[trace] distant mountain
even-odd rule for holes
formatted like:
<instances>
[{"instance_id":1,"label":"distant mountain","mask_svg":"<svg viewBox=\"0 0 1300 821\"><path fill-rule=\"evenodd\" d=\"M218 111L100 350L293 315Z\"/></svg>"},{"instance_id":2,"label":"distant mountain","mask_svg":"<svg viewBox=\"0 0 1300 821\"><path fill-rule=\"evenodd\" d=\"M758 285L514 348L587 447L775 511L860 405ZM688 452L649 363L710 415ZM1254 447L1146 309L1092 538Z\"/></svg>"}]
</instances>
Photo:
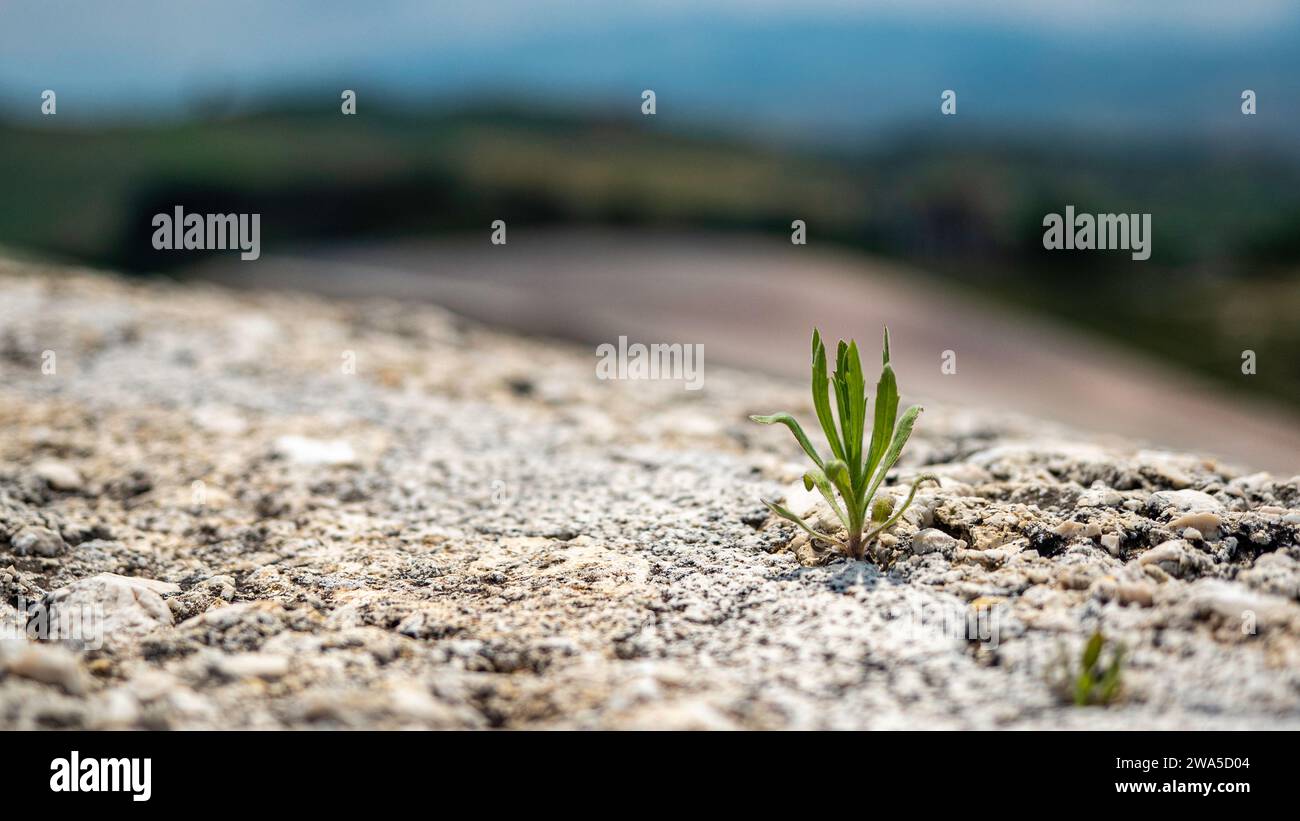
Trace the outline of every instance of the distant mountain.
<instances>
[{"instance_id":1,"label":"distant mountain","mask_svg":"<svg viewBox=\"0 0 1300 821\"><path fill-rule=\"evenodd\" d=\"M861 15L798 10L776 3L766 14L748 14L731 7L705 15L652 13L643 8L601 11L587 19L492 21L461 37L453 22L394 32L401 20L353 18L331 5L250 22L245 36L192 22L180 12L161 20L134 21L153 32L151 40L128 26L132 13L123 11L105 33L62 23L53 44L34 51L14 28L0 35L0 112L33 116L39 89L57 86L66 115L179 114L216 99L247 106L286 92L298 99L321 95L323 105L337 105L339 87L356 88L363 99L397 95L421 107L505 100L636 112L644 87L658 92L658 123L712 124L753 135L819 143L857 142L889 130L931 121L937 130L951 125L938 117L939 93L954 88L963 127L1000 133L1051 130L1087 135L1244 139L1247 150L1258 140L1292 148L1300 142L1300 14L1244 28L1165 25L1157 15L1113 10L1094 25L1022 25L967 15L915 14L866 19ZM1239 112L1239 94L1247 87L1259 93L1259 114L1248 119ZM1172 21L1181 13L1177 4L1165 7Z\"/></svg>"},{"instance_id":2,"label":"distant mountain","mask_svg":"<svg viewBox=\"0 0 1300 821\"><path fill-rule=\"evenodd\" d=\"M720 19L630 24L573 31L554 30L461 52L392 55L375 64L374 78L384 86L415 94L471 96L494 92L635 107L642 87L657 91L660 118L706 121L814 141L854 140L909 121L938 117L939 97L944 88L958 91L958 116L984 129L1001 132L1044 127L1127 136L1223 136L1248 130L1264 132L1279 141L1300 135L1300 23L1250 37L1194 39L1152 32L1096 32L1072 34L960 24L919 26L895 21L878 23L781 20L749 23ZM1248 87L1259 94L1259 114L1249 120L1240 113L1240 93Z\"/></svg>"}]
</instances>

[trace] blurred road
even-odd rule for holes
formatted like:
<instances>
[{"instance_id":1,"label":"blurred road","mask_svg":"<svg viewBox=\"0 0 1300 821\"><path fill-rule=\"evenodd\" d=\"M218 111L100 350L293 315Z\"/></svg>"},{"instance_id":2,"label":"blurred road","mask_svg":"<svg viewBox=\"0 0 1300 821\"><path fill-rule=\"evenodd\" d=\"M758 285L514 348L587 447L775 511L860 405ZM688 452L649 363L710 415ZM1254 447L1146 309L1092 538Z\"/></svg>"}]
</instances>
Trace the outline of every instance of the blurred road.
<instances>
[{"instance_id":1,"label":"blurred road","mask_svg":"<svg viewBox=\"0 0 1300 821\"><path fill-rule=\"evenodd\" d=\"M508 246L490 246L486 232L476 240L400 242L320 248L292 256L264 256L256 265L215 258L192 270L197 276L238 287L306 290L339 297L377 296L433 301L465 316L524 332L599 344L626 334L631 341L704 343L707 363L724 363L806 378L811 328L816 324L826 337L857 337L867 359L875 356L883 323L892 329L894 360L906 395L1015 411L1098 432L1116 433L1156 445L1215 455L1247 468L1267 469L1287 477L1300 472L1300 417L1280 405L1247 398L1124 349L990 303L915 270L863 256L792 246L772 239L630 233L510 232ZM939 367L944 350L956 352L957 373L945 376ZM1235 355L1222 364L1233 377L1243 379Z\"/></svg>"}]
</instances>

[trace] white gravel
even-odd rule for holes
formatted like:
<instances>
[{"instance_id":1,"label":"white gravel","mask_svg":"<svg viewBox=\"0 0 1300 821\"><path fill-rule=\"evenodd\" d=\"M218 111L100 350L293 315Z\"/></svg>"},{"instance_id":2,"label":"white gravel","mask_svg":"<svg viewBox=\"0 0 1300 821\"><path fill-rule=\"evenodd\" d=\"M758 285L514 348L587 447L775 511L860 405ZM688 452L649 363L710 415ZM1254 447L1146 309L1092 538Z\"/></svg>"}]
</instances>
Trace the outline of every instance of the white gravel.
<instances>
[{"instance_id":1,"label":"white gravel","mask_svg":"<svg viewBox=\"0 0 1300 821\"><path fill-rule=\"evenodd\" d=\"M923 466L942 475L890 535L901 556L890 573L824 556L766 515L758 499L782 494L801 474L800 453L785 431L749 424L747 414L785 410L812 420L804 386L709 366L700 392L671 383L597 381L593 351L483 330L426 305L230 293L197 285L130 283L91 273L41 272L0 262L0 702L0 727L869 728L1073 727L1300 728L1300 481L1235 470L1207 459L1082 439L1052 425L930 405L894 479L900 484ZM1073 708L1061 694L1061 668L1097 628L1129 651L1121 701L1109 707ZM27 641L18 605L100 607L103 645Z\"/></svg>"}]
</instances>

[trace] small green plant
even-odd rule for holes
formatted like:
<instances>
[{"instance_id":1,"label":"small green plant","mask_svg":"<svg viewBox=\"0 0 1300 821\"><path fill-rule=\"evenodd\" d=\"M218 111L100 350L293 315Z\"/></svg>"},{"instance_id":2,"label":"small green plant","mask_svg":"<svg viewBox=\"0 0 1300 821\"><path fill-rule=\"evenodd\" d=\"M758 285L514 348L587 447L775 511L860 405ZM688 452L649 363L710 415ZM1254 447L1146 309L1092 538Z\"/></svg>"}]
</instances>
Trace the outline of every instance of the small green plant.
<instances>
[{"instance_id":1,"label":"small green plant","mask_svg":"<svg viewBox=\"0 0 1300 821\"><path fill-rule=\"evenodd\" d=\"M1111 647L1108 664L1103 665L1101 661L1102 652L1107 641L1100 632L1095 632L1084 647L1078 672L1074 674L1070 686L1070 696L1076 706L1109 705L1119 696L1125 652L1123 644Z\"/></svg>"},{"instance_id":2,"label":"small green plant","mask_svg":"<svg viewBox=\"0 0 1300 821\"><path fill-rule=\"evenodd\" d=\"M786 425L815 466L803 475L806 489L817 488L844 527L845 539L817 531L793 512L774 502L763 500L771 511L854 559L862 559L877 536L896 523L911 504L921 481L938 481L931 473L917 476L902 506L896 506L892 497L874 498L887 473L897 462L922 408L913 405L898 417L899 395L891 363L888 328L884 332L882 373L878 382L870 440L866 440L867 400L863 371L856 342L838 342L835 373L827 377L827 352L818 331L814 330L812 341L812 393L814 408L833 455L825 461L818 453L796 419L788 413L749 417L757 423ZM830 390L834 388L836 415L832 413Z\"/></svg>"}]
</instances>

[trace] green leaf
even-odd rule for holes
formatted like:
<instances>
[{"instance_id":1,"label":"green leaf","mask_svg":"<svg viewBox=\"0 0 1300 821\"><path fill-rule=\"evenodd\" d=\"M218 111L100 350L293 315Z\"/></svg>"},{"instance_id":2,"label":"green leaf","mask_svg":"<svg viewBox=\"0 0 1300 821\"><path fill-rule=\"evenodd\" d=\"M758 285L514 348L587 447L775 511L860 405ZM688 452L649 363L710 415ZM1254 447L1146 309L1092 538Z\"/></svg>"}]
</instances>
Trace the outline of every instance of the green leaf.
<instances>
[{"instance_id":1,"label":"green leaf","mask_svg":"<svg viewBox=\"0 0 1300 821\"><path fill-rule=\"evenodd\" d=\"M850 471L844 461L836 459L830 459L824 465L825 474L840 492L846 501L851 500L853 496Z\"/></svg>"},{"instance_id":2,"label":"green leaf","mask_svg":"<svg viewBox=\"0 0 1300 821\"><path fill-rule=\"evenodd\" d=\"M1076 681L1075 686L1074 701L1077 706L1085 706L1089 704L1093 685L1093 677L1086 671L1080 674Z\"/></svg>"},{"instance_id":3,"label":"green leaf","mask_svg":"<svg viewBox=\"0 0 1300 821\"><path fill-rule=\"evenodd\" d=\"M848 346L842 339L838 344L836 366L832 381L835 393L838 414L841 427L844 431L843 442L846 446L844 455L847 456L847 446L850 441L845 424L850 415L850 404L848 387L845 376Z\"/></svg>"},{"instance_id":4,"label":"green leaf","mask_svg":"<svg viewBox=\"0 0 1300 821\"><path fill-rule=\"evenodd\" d=\"M866 415L865 382L858 349L855 342L851 342L845 357L845 381L848 398L849 415L840 421L845 433L845 453L855 487L863 482L862 448Z\"/></svg>"},{"instance_id":5,"label":"green leaf","mask_svg":"<svg viewBox=\"0 0 1300 821\"><path fill-rule=\"evenodd\" d=\"M899 399L896 377L889 363L889 350L888 333L886 329L885 343L881 376L877 384L872 435L866 461L866 470L869 475L873 475L883 456L887 445L891 442L896 424Z\"/></svg>"},{"instance_id":6,"label":"green leaf","mask_svg":"<svg viewBox=\"0 0 1300 821\"><path fill-rule=\"evenodd\" d=\"M876 497L871 508L871 520L875 525L887 521L893 512L894 508L894 501L892 497L888 496Z\"/></svg>"},{"instance_id":7,"label":"green leaf","mask_svg":"<svg viewBox=\"0 0 1300 821\"><path fill-rule=\"evenodd\" d=\"M885 366L877 386L874 410L874 419L870 443L865 460L866 472L872 476L880 464L896 430L899 397L895 376L891 367Z\"/></svg>"},{"instance_id":8,"label":"green leaf","mask_svg":"<svg viewBox=\"0 0 1300 821\"><path fill-rule=\"evenodd\" d=\"M750 415L750 419L761 424L782 424L789 428L805 452L819 468L823 466L823 462L796 419L788 413L782 412L776 414L765 416Z\"/></svg>"},{"instance_id":9,"label":"green leaf","mask_svg":"<svg viewBox=\"0 0 1300 821\"><path fill-rule=\"evenodd\" d=\"M841 509L835 498L833 487L823 470L818 468L812 468L803 475L805 488L810 489L815 486L835 513L846 530L850 527L845 514Z\"/></svg>"},{"instance_id":10,"label":"green leaf","mask_svg":"<svg viewBox=\"0 0 1300 821\"><path fill-rule=\"evenodd\" d=\"M1090 673L1096 667L1104 643L1104 639L1099 631L1093 634L1085 647L1082 658L1083 667L1084 671Z\"/></svg>"},{"instance_id":11,"label":"green leaf","mask_svg":"<svg viewBox=\"0 0 1300 821\"><path fill-rule=\"evenodd\" d=\"M811 536L842 548L846 547L845 542L814 530L798 516L782 506L774 502L763 500L764 504L775 514L797 525Z\"/></svg>"},{"instance_id":12,"label":"green leaf","mask_svg":"<svg viewBox=\"0 0 1300 821\"><path fill-rule=\"evenodd\" d=\"M911 432L916 419L923 409L919 406L912 406L906 410L896 427L888 449L882 459L872 481L865 494L865 498L870 498L874 496L876 491L889 471L898 460Z\"/></svg>"},{"instance_id":13,"label":"green leaf","mask_svg":"<svg viewBox=\"0 0 1300 821\"><path fill-rule=\"evenodd\" d=\"M834 455L838 458L844 459L845 453L836 429L829 402L829 382L827 371L825 347L821 340L819 333L815 328L813 338L812 387L813 402L819 422Z\"/></svg>"}]
</instances>

